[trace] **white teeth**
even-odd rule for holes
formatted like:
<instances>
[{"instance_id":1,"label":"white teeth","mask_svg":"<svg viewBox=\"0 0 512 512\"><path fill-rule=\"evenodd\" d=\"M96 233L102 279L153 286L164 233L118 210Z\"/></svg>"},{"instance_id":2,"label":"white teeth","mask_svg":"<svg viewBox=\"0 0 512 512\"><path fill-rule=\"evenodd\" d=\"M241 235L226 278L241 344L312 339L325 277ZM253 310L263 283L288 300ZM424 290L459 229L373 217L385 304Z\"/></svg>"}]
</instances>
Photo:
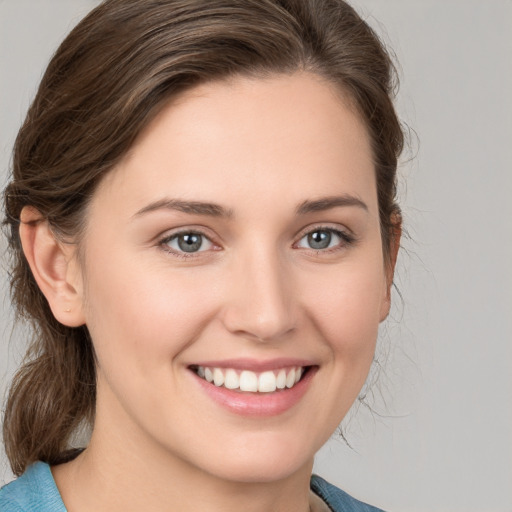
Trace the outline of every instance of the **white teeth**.
<instances>
[{"instance_id":1,"label":"white teeth","mask_svg":"<svg viewBox=\"0 0 512 512\"><path fill-rule=\"evenodd\" d=\"M234 390L238 389L245 392L251 392L270 393L287 388L291 388L300 381L304 371L303 367L290 368L271 371L265 371L259 374L248 370L244 370L239 373L237 370L230 368L228 369L215 367L213 368L198 366L196 370L197 375L202 378L218 387L224 386L226 389Z\"/></svg>"},{"instance_id":2,"label":"white teeth","mask_svg":"<svg viewBox=\"0 0 512 512\"><path fill-rule=\"evenodd\" d=\"M276 389L276 377L272 371L267 371L260 374L258 381L258 392L274 392Z\"/></svg>"},{"instance_id":3,"label":"white teeth","mask_svg":"<svg viewBox=\"0 0 512 512\"><path fill-rule=\"evenodd\" d=\"M258 377L254 372L245 370L240 373L240 390L248 392L254 392L258 391Z\"/></svg>"},{"instance_id":4,"label":"white teeth","mask_svg":"<svg viewBox=\"0 0 512 512\"><path fill-rule=\"evenodd\" d=\"M225 377L224 386L229 389L236 389L240 387L240 379L236 371L232 369L227 369Z\"/></svg>"},{"instance_id":5,"label":"white teeth","mask_svg":"<svg viewBox=\"0 0 512 512\"><path fill-rule=\"evenodd\" d=\"M213 381L215 385L219 387L223 385L224 383L224 375L221 369L216 367L213 371Z\"/></svg>"},{"instance_id":6,"label":"white teeth","mask_svg":"<svg viewBox=\"0 0 512 512\"><path fill-rule=\"evenodd\" d=\"M283 368L282 370L280 370L277 376L276 383L276 387L279 389L284 389L286 385L286 372Z\"/></svg>"},{"instance_id":7,"label":"white teeth","mask_svg":"<svg viewBox=\"0 0 512 512\"><path fill-rule=\"evenodd\" d=\"M296 373L294 368L292 368L288 374L286 380L286 387L289 388L293 387L293 386L295 383L295 377Z\"/></svg>"}]
</instances>

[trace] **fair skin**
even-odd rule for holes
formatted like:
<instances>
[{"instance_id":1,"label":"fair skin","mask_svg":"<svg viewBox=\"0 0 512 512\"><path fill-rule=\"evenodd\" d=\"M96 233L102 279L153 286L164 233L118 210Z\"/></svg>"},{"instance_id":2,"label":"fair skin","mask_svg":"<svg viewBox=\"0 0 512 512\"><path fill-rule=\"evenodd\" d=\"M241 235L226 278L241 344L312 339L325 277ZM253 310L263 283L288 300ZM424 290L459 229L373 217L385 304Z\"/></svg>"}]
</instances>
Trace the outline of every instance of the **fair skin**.
<instances>
[{"instance_id":1,"label":"fair skin","mask_svg":"<svg viewBox=\"0 0 512 512\"><path fill-rule=\"evenodd\" d=\"M30 265L58 320L69 326L87 324L97 355L97 411L91 442L85 452L73 461L52 469L68 511L193 511L306 512L310 506L309 481L315 452L326 442L357 397L372 363L379 323L388 315L391 277L382 252L374 166L367 133L357 114L332 86L307 73L261 79L241 78L198 86L164 108L143 133L123 161L103 179L90 204L80 260L75 246L58 243L44 223L22 224L20 233ZM301 368L303 379L275 391L243 391L218 387L198 375L199 367L253 374L286 372ZM38 215L27 207L23 222Z\"/></svg>"}]
</instances>

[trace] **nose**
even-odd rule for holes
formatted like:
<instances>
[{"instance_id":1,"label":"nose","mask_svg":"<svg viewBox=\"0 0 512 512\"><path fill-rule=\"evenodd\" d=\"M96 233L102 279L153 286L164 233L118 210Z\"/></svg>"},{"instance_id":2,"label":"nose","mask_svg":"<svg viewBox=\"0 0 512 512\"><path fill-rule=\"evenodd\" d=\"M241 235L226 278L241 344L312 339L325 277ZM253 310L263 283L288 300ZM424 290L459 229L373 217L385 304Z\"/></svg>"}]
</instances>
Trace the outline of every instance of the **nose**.
<instances>
[{"instance_id":1,"label":"nose","mask_svg":"<svg viewBox=\"0 0 512 512\"><path fill-rule=\"evenodd\" d=\"M293 283L290 270L275 250L261 250L241 257L232 265L229 283L227 283L227 299L222 316L223 322L227 330L235 334L262 341L275 341L290 333L296 328L298 316L296 296L293 292Z\"/></svg>"}]
</instances>

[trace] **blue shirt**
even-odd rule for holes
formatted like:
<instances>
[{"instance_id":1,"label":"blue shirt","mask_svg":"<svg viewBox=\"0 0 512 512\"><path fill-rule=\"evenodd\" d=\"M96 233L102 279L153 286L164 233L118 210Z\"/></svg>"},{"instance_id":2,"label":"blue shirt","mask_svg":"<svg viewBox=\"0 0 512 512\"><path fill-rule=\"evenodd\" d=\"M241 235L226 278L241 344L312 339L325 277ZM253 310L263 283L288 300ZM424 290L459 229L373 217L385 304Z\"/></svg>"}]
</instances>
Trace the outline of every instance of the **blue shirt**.
<instances>
[{"instance_id":1,"label":"blue shirt","mask_svg":"<svg viewBox=\"0 0 512 512\"><path fill-rule=\"evenodd\" d=\"M42 462L37 462L28 468L26 472L19 478L0 489L0 512L67 512L52 475L49 465ZM381 510L356 500L340 489L330 484L317 475L312 475L311 480L311 488L319 497L323 499L334 512L382 512Z\"/></svg>"}]
</instances>

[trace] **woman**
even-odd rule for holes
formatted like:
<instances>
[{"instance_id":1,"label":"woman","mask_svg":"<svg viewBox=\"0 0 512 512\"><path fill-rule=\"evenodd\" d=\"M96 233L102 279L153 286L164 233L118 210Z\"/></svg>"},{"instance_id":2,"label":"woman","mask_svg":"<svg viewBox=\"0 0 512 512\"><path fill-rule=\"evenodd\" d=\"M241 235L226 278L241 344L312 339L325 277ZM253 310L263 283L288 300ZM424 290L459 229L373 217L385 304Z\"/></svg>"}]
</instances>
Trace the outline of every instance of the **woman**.
<instances>
[{"instance_id":1,"label":"woman","mask_svg":"<svg viewBox=\"0 0 512 512\"><path fill-rule=\"evenodd\" d=\"M404 138L392 104L393 76L390 59L371 29L342 0L209 0L106 0L71 32L52 60L16 142L12 180L5 192L7 223L13 257L13 299L21 315L33 322L34 338L27 363L18 371L11 388L4 420L4 443L14 472L22 477L0 490L1 510L289 511L375 510L311 474L314 454L326 442L357 397L371 366L379 324L388 315L393 271L400 239L401 219L395 199L395 174ZM75 434L90 425L91 433L86 449L72 449Z\"/></svg>"}]
</instances>

